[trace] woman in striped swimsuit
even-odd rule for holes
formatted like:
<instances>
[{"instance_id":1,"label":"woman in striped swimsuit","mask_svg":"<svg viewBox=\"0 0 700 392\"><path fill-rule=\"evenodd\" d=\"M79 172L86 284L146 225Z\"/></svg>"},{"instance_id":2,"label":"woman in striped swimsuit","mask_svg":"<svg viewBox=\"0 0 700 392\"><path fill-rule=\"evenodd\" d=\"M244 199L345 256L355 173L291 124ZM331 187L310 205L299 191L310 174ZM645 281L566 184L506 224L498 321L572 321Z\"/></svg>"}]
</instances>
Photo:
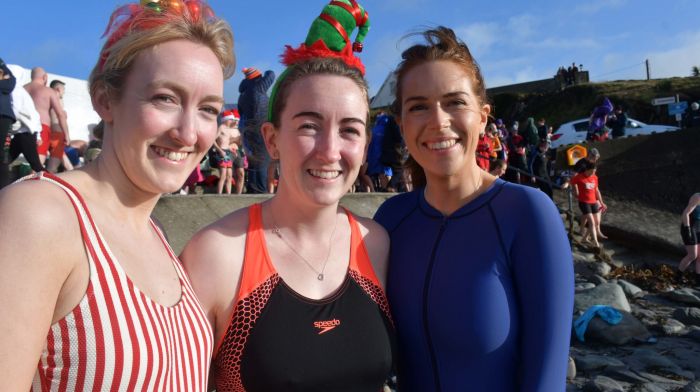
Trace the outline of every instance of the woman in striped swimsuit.
<instances>
[{"instance_id":1,"label":"woman in striped swimsuit","mask_svg":"<svg viewBox=\"0 0 700 392\"><path fill-rule=\"evenodd\" d=\"M235 67L232 51L233 40L229 25L215 18L213 12L203 2L174 0L157 4L130 4L116 10L107 32L108 38L89 80L92 103L105 124L102 154L85 168L58 175L40 173L0 192L0 353L0 378L3 390L84 391L202 391L206 389L212 345L211 328L177 259L150 215L161 194L177 191L212 144L217 133L217 116L223 105L223 81Z\"/></svg>"}]
</instances>

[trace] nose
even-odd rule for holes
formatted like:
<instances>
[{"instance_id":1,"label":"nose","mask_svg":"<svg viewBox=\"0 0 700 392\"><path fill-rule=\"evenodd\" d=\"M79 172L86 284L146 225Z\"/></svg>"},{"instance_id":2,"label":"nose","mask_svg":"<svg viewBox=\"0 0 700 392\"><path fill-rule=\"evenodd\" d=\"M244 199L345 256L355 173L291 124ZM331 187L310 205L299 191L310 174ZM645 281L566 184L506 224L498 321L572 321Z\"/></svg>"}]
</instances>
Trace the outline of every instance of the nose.
<instances>
[{"instance_id":1,"label":"nose","mask_svg":"<svg viewBox=\"0 0 700 392\"><path fill-rule=\"evenodd\" d=\"M197 118L197 112L188 110L181 110L177 125L176 123L171 132L171 136L180 144L184 146L192 146L196 144L198 137L198 128L199 124Z\"/></svg>"},{"instance_id":2,"label":"nose","mask_svg":"<svg viewBox=\"0 0 700 392\"><path fill-rule=\"evenodd\" d=\"M440 104L437 104L432 106L429 110L429 118L428 125L432 128L439 130L446 128L449 128L450 122L450 115L444 110Z\"/></svg>"},{"instance_id":3,"label":"nose","mask_svg":"<svg viewBox=\"0 0 700 392\"><path fill-rule=\"evenodd\" d=\"M321 161L329 163L333 163L340 160L340 149L341 141L337 128L327 132L322 132L318 134L316 146L316 154Z\"/></svg>"}]
</instances>

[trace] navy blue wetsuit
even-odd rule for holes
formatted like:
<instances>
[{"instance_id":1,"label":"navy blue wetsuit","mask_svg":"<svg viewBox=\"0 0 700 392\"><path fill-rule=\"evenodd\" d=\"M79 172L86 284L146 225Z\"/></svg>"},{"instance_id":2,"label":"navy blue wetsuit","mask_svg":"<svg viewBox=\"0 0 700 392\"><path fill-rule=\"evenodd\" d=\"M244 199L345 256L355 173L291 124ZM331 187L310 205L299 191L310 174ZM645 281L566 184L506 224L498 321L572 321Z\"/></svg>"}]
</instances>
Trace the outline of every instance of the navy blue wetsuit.
<instances>
[{"instance_id":1,"label":"navy blue wetsuit","mask_svg":"<svg viewBox=\"0 0 700 392\"><path fill-rule=\"evenodd\" d=\"M426 202L422 189L393 197L382 205L374 218L387 229L392 238L387 293L398 334L399 366L399 387L401 391L536 391L549 392L564 391L571 328L574 290L572 254L561 219L551 200L539 190L505 182L499 179L484 193L446 218Z\"/></svg>"}]
</instances>

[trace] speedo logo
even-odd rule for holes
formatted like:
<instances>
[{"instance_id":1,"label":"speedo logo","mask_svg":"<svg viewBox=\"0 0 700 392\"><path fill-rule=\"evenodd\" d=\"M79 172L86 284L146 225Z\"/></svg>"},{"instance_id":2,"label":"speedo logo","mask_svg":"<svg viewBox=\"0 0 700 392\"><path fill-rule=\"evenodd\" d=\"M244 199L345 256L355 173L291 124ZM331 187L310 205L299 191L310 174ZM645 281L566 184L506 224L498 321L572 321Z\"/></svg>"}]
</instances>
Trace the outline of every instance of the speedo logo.
<instances>
[{"instance_id":1,"label":"speedo logo","mask_svg":"<svg viewBox=\"0 0 700 392\"><path fill-rule=\"evenodd\" d=\"M337 319L332 319L334 320L322 321L315 321L313 324L315 328L319 329L318 335L323 334L333 329L341 324L341 321Z\"/></svg>"}]
</instances>

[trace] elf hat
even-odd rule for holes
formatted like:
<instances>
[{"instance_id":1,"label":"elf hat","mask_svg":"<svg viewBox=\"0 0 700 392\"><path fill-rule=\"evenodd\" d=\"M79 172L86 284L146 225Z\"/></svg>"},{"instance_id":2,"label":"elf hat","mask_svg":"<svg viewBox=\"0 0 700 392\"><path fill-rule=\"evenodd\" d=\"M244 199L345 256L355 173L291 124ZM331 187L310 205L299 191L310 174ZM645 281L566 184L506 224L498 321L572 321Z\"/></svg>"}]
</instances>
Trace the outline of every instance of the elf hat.
<instances>
[{"instance_id":1,"label":"elf hat","mask_svg":"<svg viewBox=\"0 0 700 392\"><path fill-rule=\"evenodd\" d=\"M268 121L273 122L272 114L279 87L289 71L294 65L308 60L322 58L336 58L341 60L349 67L357 69L364 76L365 68L360 59L352 53L362 51L362 41L369 28L368 12L354 0L333 0L324 9L321 14L312 24L305 42L300 44L297 48L287 45L282 57L282 63L288 67L277 79L271 91L268 107ZM349 36L352 30L348 31L339 21L337 13L347 13L352 16L355 24L349 27L361 29L354 44L350 41ZM334 45L340 35L342 42L341 46ZM331 26L330 29L320 27L326 25Z\"/></svg>"}]
</instances>

